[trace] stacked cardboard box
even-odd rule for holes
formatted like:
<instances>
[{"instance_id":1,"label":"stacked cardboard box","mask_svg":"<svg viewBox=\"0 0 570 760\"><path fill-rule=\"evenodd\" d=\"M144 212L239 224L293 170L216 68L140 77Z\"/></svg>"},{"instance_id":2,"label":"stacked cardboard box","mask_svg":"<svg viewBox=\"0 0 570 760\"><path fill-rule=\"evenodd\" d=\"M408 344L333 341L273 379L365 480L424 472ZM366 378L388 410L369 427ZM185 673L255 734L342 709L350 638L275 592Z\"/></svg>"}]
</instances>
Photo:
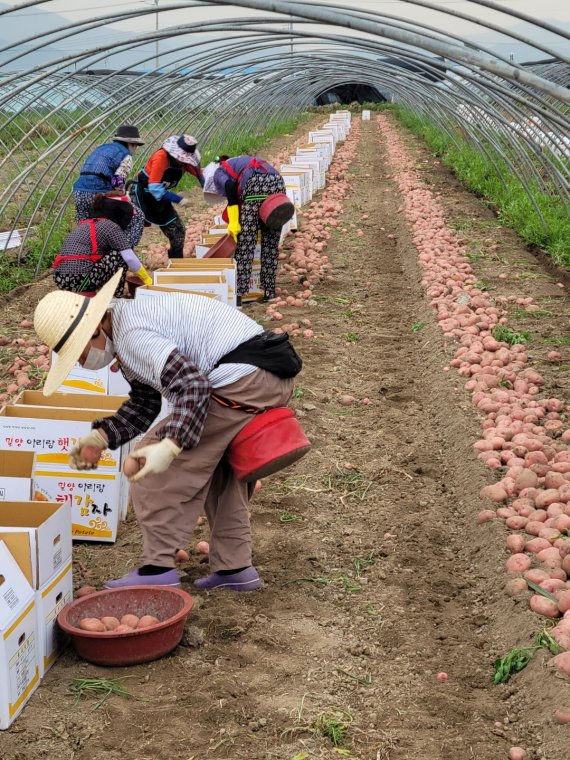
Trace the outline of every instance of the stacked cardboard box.
<instances>
[{"instance_id":1,"label":"stacked cardboard box","mask_svg":"<svg viewBox=\"0 0 570 760\"><path fill-rule=\"evenodd\" d=\"M77 440L88 433L93 421L118 409L124 398L106 397L105 404L100 404L100 398L88 395L57 394L49 400L62 406L12 405L0 410L0 451L14 452L33 451L35 455L32 476L32 498L37 500L70 504L72 512L72 533L75 539L112 542L116 540L119 518L125 515L128 498L128 489L121 475L121 463L126 451L106 451L97 470L86 472L73 471L69 465L69 452ZM96 404L106 408L93 408ZM39 401L35 396L31 401Z\"/></svg>"},{"instance_id":2,"label":"stacked cardboard box","mask_svg":"<svg viewBox=\"0 0 570 760\"><path fill-rule=\"evenodd\" d=\"M173 260L171 268L156 270L153 274L154 285L172 287L178 290L214 295L221 301L231 306L237 306L236 293L236 265L232 259L188 259Z\"/></svg>"},{"instance_id":3,"label":"stacked cardboard box","mask_svg":"<svg viewBox=\"0 0 570 760\"><path fill-rule=\"evenodd\" d=\"M31 501L17 501L0 503L0 537L17 563L34 593L37 628L36 647L40 678L49 669L63 648L64 642L58 631L56 624L57 613L72 599L72 560L71 511L68 505L55 503L39 503Z\"/></svg>"},{"instance_id":4,"label":"stacked cardboard box","mask_svg":"<svg viewBox=\"0 0 570 760\"><path fill-rule=\"evenodd\" d=\"M40 678L38 656L37 612L34 591L4 542L0 540L0 725L0 729L8 728L21 711L38 684Z\"/></svg>"}]
</instances>

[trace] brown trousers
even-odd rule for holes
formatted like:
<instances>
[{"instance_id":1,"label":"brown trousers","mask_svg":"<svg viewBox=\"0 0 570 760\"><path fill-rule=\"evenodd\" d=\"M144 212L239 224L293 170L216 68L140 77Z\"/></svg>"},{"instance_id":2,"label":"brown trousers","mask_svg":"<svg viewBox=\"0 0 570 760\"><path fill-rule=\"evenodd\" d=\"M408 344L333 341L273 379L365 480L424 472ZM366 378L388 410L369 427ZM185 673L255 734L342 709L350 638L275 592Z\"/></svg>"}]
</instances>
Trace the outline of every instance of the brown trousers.
<instances>
[{"instance_id":1,"label":"brown trousers","mask_svg":"<svg viewBox=\"0 0 570 760\"><path fill-rule=\"evenodd\" d=\"M229 443L252 418L250 414L225 408L216 402L211 401L200 442L195 448L182 451L165 472L149 476L131 485L131 496L136 516L143 535L142 563L166 567L175 567L175 550L187 546L199 515L205 511L210 529L210 567L213 572L251 566L251 533L248 507L251 485L238 481L224 456ZM216 389L219 394L236 401L262 408L286 406L291 396L294 380L281 378L259 369L234 383ZM155 432L165 424L164 419L148 432L139 447L156 442Z\"/></svg>"}]
</instances>

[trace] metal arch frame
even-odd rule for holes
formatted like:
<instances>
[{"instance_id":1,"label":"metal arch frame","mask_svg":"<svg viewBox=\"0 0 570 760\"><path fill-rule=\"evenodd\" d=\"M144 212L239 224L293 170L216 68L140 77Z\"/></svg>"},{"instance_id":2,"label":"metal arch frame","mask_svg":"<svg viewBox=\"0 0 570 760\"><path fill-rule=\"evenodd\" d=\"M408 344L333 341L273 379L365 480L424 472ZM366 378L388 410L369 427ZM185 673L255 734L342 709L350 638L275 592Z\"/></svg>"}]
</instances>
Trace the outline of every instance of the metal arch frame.
<instances>
[{"instance_id":1,"label":"metal arch frame","mask_svg":"<svg viewBox=\"0 0 570 760\"><path fill-rule=\"evenodd\" d=\"M219 124L207 126L208 116L203 101L198 107L183 101L204 136L214 140L226 130L249 129L271 113L274 120L303 108L319 89L340 82L358 80L386 88L415 111L430 115L458 145L463 140L478 148L498 176L502 175L493 153L509 166L534 202L527 180L533 179L567 204L569 199L568 162L554 153L554 148L566 146L564 130L568 130L567 104L570 100L566 84L570 79L568 59L558 55L558 61L526 68L484 55L441 40L442 30L397 16L363 11L350 7L332 4L315 6L279 0L239 0L232 2L194 0L160 7L158 12L226 5L270 11L279 15L194 24L189 28L165 29L56 59L23 72L27 82L7 90L23 73L0 80L0 92L7 91L0 103L24 104L25 96L43 83L47 107L43 115L39 107L23 139L29 142L34 129L65 109L81 93L96 86L98 100L86 112L106 111L83 125L79 143L72 134L49 147L19 174L11 198L36 171L42 171L32 193L63 155L78 162L118 115L134 114L128 107L138 108L145 123L152 123L159 109L168 113L167 126L179 123L180 113L176 98L188 98L189 91L221 103ZM149 72L134 76L126 68L88 79L81 71L94 63L94 54L105 58L161 39L192 34L193 46L189 57L176 59L168 72L164 66L151 76ZM445 89L426 81L416 72L406 71L370 57L382 52L441 72L441 67L424 51L436 52L435 47L450 53L446 57L463 65L454 78L445 71ZM297 27L322 22L329 28L342 27L365 32L369 36L362 38L295 30L297 49L293 56L267 53L272 44L292 34L270 26L290 20L292 12ZM155 7L76 22L44 34L47 44L53 44L57 34L79 34L101 26L110 21L157 13ZM543 154L533 138L533 131L517 131L506 117L521 118L533 115L552 129L542 137L553 147L552 156ZM460 17L533 45L532 40L471 16L422 0L401 0L409 4ZM510 12L490 0L469 0L473 6L480 5L530 22L566 39L566 34L534 19ZM482 112L481 123L472 124L458 116L457 108L466 98ZM227 58L222 66L205 65L184 74L189 62L194 66L208 54L208 47ZM27 224L30 229L48 191L57 183L61 168L41 195ZM55 81L66 97L50 110L48 93ZM24 143L21 139L6 147L5 160L17 165L18 151ZM236 33L236 37L195 42L197 36L219 31ZM55 209L60 195L69 191L62 180L49 206L48 215ZM0 16L51 1L43 0L1 10ZM80 73L65 71L70 62L82 63ZM143 83L148 85L143 104L136 89ZM298 50L317 41L321 47L308 53ZM61 206L48 234L48 239L65 210ZM79 121L69 119L63 134L70 133ZM5 123L15 123L21 112L17 107ZM240 101L246 96L251 108L245 114ZM243 49L255 57L239 62ZM552 55L552 48L534 44L539 49ZM447 33L446 38L460 43L462 38ZM276 73L276 60L288 64ZM228 41L241 38L233 49L229 48ZM196 48L206 48L204 55L195 55ZM230 61L234 72L224 77ZM39 165L53 153L51 164ZM176 75L176 93L170 92ZM179 48L164 53L170 58ZM119 101L118 94L124 91L127 97ZM311 79L308 89L302 75ZM250 72L257 65L267 69Z\"/></svg>"}]
</instances>

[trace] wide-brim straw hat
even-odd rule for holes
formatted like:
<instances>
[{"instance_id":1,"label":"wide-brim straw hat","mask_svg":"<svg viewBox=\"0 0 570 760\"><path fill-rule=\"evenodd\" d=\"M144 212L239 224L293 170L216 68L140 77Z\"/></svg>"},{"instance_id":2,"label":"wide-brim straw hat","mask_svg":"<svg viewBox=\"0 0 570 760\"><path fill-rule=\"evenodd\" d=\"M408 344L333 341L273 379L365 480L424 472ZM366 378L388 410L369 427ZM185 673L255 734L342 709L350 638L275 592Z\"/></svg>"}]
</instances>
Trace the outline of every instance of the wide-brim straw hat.
<instances>
[{"instance_id":1,"label":"wide-brim straw hat","mask_svg":"<svg viewBox=\"0 0 570 760\"><path fill-rule=\"evenodd\" d=\"M43 388L43 395L49 396L56 392L62 383L66 379L87 345L109 306L122 275L122 270L118 270L92 299L73 292L57 290L50 293L40 300L34 312L34 328L40 339L53 351L52 364Z\"/></svg>"},{"instance_id":2,"label":"wide-brim straw hat","mask_svg":"<svg viewBox=\"0 0 570 760\"><path fill-rule=\"evenodd\" d=\"M170 155L180 162L194 166L198 166L201 158L200 153L197 147L197 142L195 138L189 135L176 135L168 138L163 143L162 148ZM195 147L193 152L186 150L182 146Z\"/></svg>"}]
</instances>

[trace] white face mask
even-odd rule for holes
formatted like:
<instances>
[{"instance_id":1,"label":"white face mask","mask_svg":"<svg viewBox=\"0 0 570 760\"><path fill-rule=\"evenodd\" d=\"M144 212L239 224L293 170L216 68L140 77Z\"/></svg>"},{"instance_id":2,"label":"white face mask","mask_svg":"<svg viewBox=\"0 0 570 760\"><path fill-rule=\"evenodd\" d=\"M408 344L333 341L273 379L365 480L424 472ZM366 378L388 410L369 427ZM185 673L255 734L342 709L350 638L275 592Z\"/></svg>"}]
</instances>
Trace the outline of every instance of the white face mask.
<instances>
[{"instance_id":1,"label":"white face mask","mask_svg":"<svg viewBox=\"0 0 570 760\"><path fill-rule=\"evenodd\" d=\"M101 349L92 346L90 349L86 358L82 365L84 369L93 370L99 370L110 364L114 359L115 353L113 343L106 335L105 348Z\"/></svg>"},{"instance_id":2,"label":"white face mask","mask_svg":"<svg viewBox=\"0 0 570 760\"><path fill-rule=\"evenodd\" d=\"M134 144L129 144L128 148L131 155L134 155L136 151L138 146Z\"/></svg>"}]
</instances>

